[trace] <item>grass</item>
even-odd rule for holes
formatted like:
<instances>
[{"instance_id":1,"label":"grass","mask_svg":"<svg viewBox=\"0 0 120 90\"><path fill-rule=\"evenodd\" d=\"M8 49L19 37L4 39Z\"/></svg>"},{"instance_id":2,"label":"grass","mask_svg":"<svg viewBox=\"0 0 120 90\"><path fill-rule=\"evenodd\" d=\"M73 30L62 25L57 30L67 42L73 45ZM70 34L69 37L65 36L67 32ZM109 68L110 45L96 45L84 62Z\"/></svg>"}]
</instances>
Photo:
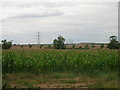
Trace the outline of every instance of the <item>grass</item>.
<instances>
[{"instance_id":1,"label":"grass","mask_svg":"<svg viewBox=\"0 0 120 90\"><path fill-rule=\"evenodd\" d=\"M21 87L26 88L38 88L36 87L46 88L51 87L56 88L60 87L59 88L65 87L63 88L69 88L67 87L74 88L72 87L77 88L85 88L83 87L92 88L117 88L118 86L118 79L117 74L111 72L109 76L109 74L100 74L102 75L95 77L97 76L92 77L88 75L78 74L78 75L71 73L73 74L69 73L48 73L44 74L42 73L38 75L37 75L30 73L14 73L12 74L8 73L3 75L3 83L4 81L3 86L6 82L7 83L7 87L8 87L12 88L16 86L16 87L21 88ZM59 78L57 77L56 79L56 74L57 76L58 74ZM72 78L71 76L72 74Z\"/></svg>"},{"instance_id":2,"label":"grass","mask_svg":"<svg viewBox=\"0 0 120 90\"><path fill-rule=\"evenodd\" d=\"M61 80L62 83L77 83L77 81L75 80Z\"/></svg>"}]
</instances>

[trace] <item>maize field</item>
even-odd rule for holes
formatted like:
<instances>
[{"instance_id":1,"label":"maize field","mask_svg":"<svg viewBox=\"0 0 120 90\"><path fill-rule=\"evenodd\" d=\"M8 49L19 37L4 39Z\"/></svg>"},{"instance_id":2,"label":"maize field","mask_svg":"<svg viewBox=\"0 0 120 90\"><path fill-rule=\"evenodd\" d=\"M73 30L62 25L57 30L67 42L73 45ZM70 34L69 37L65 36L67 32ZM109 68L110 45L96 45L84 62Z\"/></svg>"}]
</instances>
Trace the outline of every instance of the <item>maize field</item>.
<instances>
[{"instance_id":1,"label":"maize field","mask_svg":"<svg viewBox=\"0 0 120 90\"><path fill-rule=\"evenodd\" d=\"M36 74L44 72L65 72L82 73L91 73L110 72L114 71L117 72L118 70L118 63L120 59L118 59L118 51L116 50L26 50L3 50L2 55L2 68L3 73L9 73L26 72L34 73Z\"/></svg>"}]
</instances>

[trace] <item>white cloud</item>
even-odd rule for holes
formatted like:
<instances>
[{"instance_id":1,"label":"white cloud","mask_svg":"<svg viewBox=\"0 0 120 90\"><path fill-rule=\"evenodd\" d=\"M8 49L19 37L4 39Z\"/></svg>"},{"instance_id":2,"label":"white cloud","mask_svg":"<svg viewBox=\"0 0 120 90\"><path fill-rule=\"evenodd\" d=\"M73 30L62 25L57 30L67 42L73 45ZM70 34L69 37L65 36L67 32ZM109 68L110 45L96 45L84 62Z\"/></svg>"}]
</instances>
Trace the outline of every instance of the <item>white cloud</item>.
<instances>
[{"instance_id":1,"label":"white cloud","mask_svg":"<svg viewBox=\"0 0 120 90\"><path fill-rule=\"evenodd\" d=\"M37 42L36 39L37 35L36 34L37 32L41 32L41 42L44 43L52 43L52 40L58 36L59 35L63 35L67 40L72 39L76 42L86 41L101 42L108 42L108 39L110 35L117 35L118 31L117 29L118 23L117 25L118 20L117 15L118 17L117 8L117 3L62 3L42 3L38 2L28 3L19 3L16 2L12 3L5 3L2 5L3 9L2 16L4 21L2 25L3 29L3 33L4 33L2 38L5 39L3 38L11 39L18 43L19 42L26 43L33 43Z\"/></svg>"}]
</instances>

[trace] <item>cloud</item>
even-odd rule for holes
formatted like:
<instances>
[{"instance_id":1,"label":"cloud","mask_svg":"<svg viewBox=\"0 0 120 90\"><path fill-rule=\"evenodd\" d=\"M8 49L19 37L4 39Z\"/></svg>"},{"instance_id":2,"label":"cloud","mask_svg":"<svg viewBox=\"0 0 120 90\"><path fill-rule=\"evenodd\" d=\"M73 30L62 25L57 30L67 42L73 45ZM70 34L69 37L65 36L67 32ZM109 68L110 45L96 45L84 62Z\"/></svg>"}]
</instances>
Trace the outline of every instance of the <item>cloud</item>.
<instances>
[{"instance_id":1,"label":"cloud","mask_svg":"<svg viewBox=\"0 0 120 90\"><path fill-rule=\"evenodd\" d=\"M52 40L56 38L59 34L65 37L68 42L70 38L71 39L75 42L87 41L98 42L108 42L109 40L109 36L112 35L117 35L118 31L117 30L118 27L117 22L117 14L118 16L117 9L117 3L41 3L35 2L33 3L17 3L12 6L12 3L10 7L9 6L9 5L3 8L3 19L6 23L2 23L2 27L4 34L3 33L3 38L7 38L16 42L29 43L36 43L37 36L37 32L41 32L41 43L52 43Z\"/></svg>"},{"instance_id":2,"label":"cloud","mask_svg":"<svg viewBox=\"0 0 120 90\"><path fill-rule=\"evenodd\" d=\"M39 14L31 14L33 13L29 14L29 13L21 15L10 17L7 18L2 20L3 22L8 20L19 19L30 19L43 18L52 17L56 16L60 16L64 15L64 13L59 11L51 11L47 12Z\"/></svg>"}]
</instances>

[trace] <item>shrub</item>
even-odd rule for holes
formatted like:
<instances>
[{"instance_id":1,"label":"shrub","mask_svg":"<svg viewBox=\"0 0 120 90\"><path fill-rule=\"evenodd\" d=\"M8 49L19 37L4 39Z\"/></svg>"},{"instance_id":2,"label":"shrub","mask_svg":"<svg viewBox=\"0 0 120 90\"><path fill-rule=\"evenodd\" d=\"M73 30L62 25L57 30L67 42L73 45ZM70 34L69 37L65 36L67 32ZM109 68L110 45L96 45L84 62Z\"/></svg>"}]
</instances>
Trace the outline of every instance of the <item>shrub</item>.
<instances>
[{"instance_id":1,"label":"shrub","mask_svg":"<svg viewBox=\"0 0 120 90\"><path fill-rule=\"evenodd\" d=\"M40 45L40 48L44 47L42 46L44 45Z\"/></svg>"},{"instance_id":2,"label":"shrub","mask_svg":"<svg viewBox=\"0 0 120 90\"><path fill-rule=\"evenodd\" d=\"M101 44L100 48L104 48L104 44Z\"/></svg>"},{"instance_id":3,"label":"shrub","mask_svg":"<svg viewBox=\"0 0 120 90\"><path fill-rule=\"evenodd\" d=\"M48 45L48 48L51 48L51 45Z\"/></svg>"},{"instance_id":4,"label":"shrub","mask_svg":"<svg viewBox=\"0 0 120 90\"><path fill-rule=\"evenodd\" d=\"M33 47L31 46L33 45L29 44L29 48Z\"/></svg>"},{"instance_id":5,"label":"shrub","mask_svg":"<svg viewBox=\"0 0 120 90\"><path fill-rule=\"evenodd\" d=\"M96 47L94 46L96 45L92 45L92 48Z\"/></svg>"},{"instance_id":6,"label":"shrub","mask_svg":"<svg viewBox=\"0 0 120 90\"><path fill-rule=\"evenodd\" d=\"M89 46L87 45L85 45L85 49L89 49Z\"/></svg>"},{"instance_id":7,"label":"shrub","mask_svg":"<svg viewBox=\"0 0 120 90\"><path fill-rule=\"evenodd\" d=\"M23 48L23 45L21 45L21 48Z\"/></svg>"},{"instance_id":8,"label":"shrub","mask_svg":"<svg viewBox=\"0 0 120 90\"><path fill-rule=\"evenodd\" d=\"M75 48L75 44L73 44L72 48L74 49Z\"/></svg>"},{"instance_id":9,"label":"shrub","mask_svg":"<svg viewBox=\"0 0 120 90\"><path fill-rule=\"evenodd\" d=\"M79 46L79 49L83 48L81 47L83 46Z\"/></svg>"}]
</instances>

